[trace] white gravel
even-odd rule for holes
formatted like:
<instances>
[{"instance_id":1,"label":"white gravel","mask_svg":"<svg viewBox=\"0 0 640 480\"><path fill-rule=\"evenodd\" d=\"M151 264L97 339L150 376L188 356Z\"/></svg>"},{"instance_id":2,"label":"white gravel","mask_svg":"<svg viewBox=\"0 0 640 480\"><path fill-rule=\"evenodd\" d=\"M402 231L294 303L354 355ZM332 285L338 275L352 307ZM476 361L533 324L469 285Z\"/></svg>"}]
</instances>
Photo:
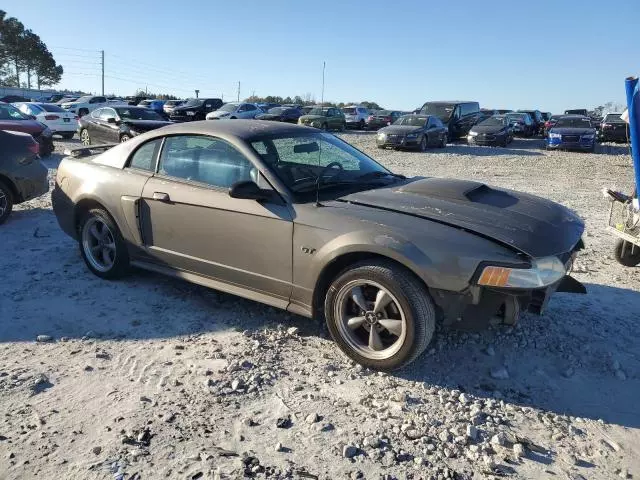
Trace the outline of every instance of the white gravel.
<instances>
[{"instance_id":1,"label":"white gravel","mask_svg":"<svg viewBox=\"0 0 640 480\"><path fill-rule=\"evenodd\" d=\"M603 187L632 188L631 161L623 146L600 146L597 154L544 152L541 140L517 140L506 149L453 145L423 154L377 150L372 134L353 132L342 136L398 173L474 179L547 197L576 210L587 222L586 249L578 259L576 277L587 285L589 295L556 294L544 318L526 315L516 328L498 327L476 334L440 330L425 354L408 368L390 375L367 371L347 360L316 323L256 303L150 273L136 272L121 282L107 282L91 275L82 263L76 245L59 230L47 195L19 206L1 230L0 271L0 479L63 478L101 479L202 478L399 478L529 478L588 479L637 478L640 474L640 296L639 269L619 266L611 256L613 240L604 230L608 207L600 192ZM53 176L59 153L46 160Z\"/></svg>"}]
</instances>

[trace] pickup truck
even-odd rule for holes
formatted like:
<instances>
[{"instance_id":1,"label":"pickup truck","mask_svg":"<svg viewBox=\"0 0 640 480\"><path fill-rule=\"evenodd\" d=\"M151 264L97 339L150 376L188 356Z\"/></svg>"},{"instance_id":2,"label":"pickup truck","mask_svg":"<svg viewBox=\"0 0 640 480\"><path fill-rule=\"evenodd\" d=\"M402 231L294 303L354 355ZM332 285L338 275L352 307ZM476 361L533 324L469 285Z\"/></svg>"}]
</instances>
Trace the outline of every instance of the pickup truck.
<instances>
[{"instance_id":1,"label":"pickup truck","mask_svg":"<svg viewBox=\"0 0 640 480\"><path fill-rule=\"evenodd\" d=\"M70 112L74 113L80 117L86 115L96 109L108 105L114 105L108 102L104 96L83 96L71 102L62 103L61 107Z\"/></svg>"}]
</instances>

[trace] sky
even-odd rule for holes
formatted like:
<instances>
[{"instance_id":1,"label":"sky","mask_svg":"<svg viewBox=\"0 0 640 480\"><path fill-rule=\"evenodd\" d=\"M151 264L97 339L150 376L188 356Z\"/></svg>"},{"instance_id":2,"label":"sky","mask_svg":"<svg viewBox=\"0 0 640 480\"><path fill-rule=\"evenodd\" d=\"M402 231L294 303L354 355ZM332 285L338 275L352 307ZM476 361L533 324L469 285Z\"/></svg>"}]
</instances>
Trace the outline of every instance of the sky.
<instances>
[{"instance_id":1,"label":"sky","mask_svg":"<svg viewBox=\"0 0 640 480\"><path fill-rule=\"evenodd\" d=\"M97 93L101 92L100 51L105 51L105 94L132 95L138 88L190 98L198 88L201 95L236 100L239 81L241 97L274 95L322 98L322 63L326 61L324 99L331 102L374 101L386 108L410 110L430 100L473 100L488 108L536 108L542 111L560 112L568 108L591 108L609 101L624 103L624 78L640 73L640 0L535 0L452 1L328 0L317 2L294 0L194 0L170 1L144 0L98 2L34 0L3 0L1 8L38 34L48 46L65 71L60 87Z\"/></svg>"}]
</instances>

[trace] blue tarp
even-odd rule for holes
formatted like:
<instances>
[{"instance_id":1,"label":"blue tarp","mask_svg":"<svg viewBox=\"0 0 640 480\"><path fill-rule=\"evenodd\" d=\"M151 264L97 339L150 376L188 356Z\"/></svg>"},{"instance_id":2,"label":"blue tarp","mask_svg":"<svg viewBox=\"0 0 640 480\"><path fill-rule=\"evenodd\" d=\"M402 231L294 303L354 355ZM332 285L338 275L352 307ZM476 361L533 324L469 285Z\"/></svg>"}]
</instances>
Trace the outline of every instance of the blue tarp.
<instances>
[{"instance_id":1,"label":"blue tarp","mask_svg":"<svg viewBox=\"0 0 640 480\"><path fill-rule=\"evenodd\" d=\"M636 192L640 198L640 97L638 77L628 77L625 82L629 120L630 133L630 137L635 176Z\"/></svg>"}]
</instances>

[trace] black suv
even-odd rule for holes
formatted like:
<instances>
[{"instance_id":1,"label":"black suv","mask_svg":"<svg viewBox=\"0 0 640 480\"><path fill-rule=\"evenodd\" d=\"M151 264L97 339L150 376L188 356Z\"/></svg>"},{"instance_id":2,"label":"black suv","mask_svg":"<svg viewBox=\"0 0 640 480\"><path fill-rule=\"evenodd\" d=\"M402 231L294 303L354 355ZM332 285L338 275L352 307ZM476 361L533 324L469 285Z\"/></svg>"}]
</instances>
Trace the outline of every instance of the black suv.
<instances>
[{"instance_id":1,"label":"black suv","mask_svg":"<svg viewBox=\"0 0 640 480\"><path fill-rule=\"evenodd\" d=\"M531 118L533 122L533 135L544 135L545 120L543 116L541 111L537 110L519 110L516 112L523 113L528 113Z\"/></svg>"},{"instance_id":2,"label":"black suv","mask_svg":"<svg viewBox=\"0 0 640 480\"><path fill-rule=\"evenodd\" d=\"M223 106L223 100L216 98L193 98L188 100L183 104L175 108L171 113L170 120L180 122L201 120L205 120L207 114L218 109Z\"/></svg>"},{"instance_id":3,"label":"black suv","mask_svg":"<svg viewBox=\"0 0 640 480\"><path fill-rule=\"evenodd\" d=\"M478 102L460 101L434 101L425 103L420 110L420 115L432 115L438 117L448 129L448 138L453 139L465 137L481 116Z\"/></svg>"}]
</instances>

